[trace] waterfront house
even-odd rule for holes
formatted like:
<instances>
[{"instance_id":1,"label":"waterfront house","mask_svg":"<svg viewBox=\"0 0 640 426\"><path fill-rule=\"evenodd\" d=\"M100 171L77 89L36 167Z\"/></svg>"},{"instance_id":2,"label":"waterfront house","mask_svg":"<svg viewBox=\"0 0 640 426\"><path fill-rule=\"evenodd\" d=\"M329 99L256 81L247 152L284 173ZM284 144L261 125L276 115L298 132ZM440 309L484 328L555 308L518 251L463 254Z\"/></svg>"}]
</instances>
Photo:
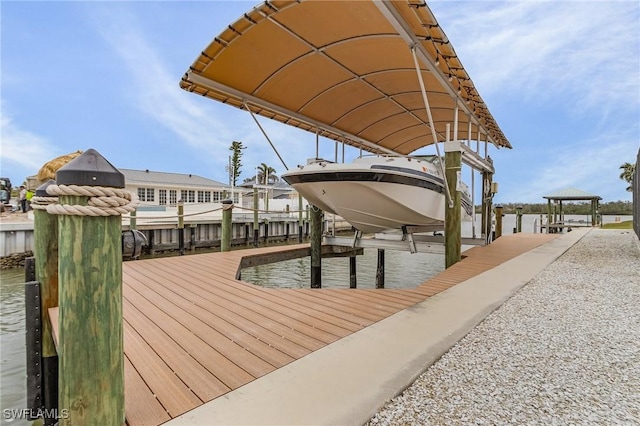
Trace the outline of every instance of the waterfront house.
<instances>
[{"instance_id":1,"label":"waterfront house","mask_svg":"<svg viewBox=\"0 0 640 426\"><path fill-rule=\"evenodd\" d=\"M241 202L241 196L240 191L233 191L231 187L223 183L196 175L153 171L148 170L118 169L125 177L125 188L139 196L141 206L149 205L175 206L179 200L183 200L185 204L208 203L218 203L226 198L231 198L231 193L233 192L233 199L236 204Z\"/></svg>"}]
</instances>

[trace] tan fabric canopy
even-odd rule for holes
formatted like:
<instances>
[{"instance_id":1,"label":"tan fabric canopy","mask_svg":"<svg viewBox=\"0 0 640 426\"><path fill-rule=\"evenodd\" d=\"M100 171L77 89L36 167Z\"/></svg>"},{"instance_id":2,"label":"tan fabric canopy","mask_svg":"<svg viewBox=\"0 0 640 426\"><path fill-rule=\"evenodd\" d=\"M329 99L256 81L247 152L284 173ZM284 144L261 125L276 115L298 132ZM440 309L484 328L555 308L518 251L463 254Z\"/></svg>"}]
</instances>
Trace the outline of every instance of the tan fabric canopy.
<instances>
[{"instance_id":1,"label":"tan fabric canopy","mask_svg":"<svg viewBox=\"0 0 640 426\"><path fill-rule=\"evenodd\" d=\"M214 39L195 61L180 83L183 89L301 128L369 151L407 154L434 142L414 60L414 53L420 67L438 141L446 140L446 124L450 123L452 133L457 112L457 139L488 141L499 147L512 148L475 88L449 41L425 3L411 0L389 2L364 0L353 1L315 0L302 1L276 0L263 3L248 12Z\"/></svg>"}]
</instances>

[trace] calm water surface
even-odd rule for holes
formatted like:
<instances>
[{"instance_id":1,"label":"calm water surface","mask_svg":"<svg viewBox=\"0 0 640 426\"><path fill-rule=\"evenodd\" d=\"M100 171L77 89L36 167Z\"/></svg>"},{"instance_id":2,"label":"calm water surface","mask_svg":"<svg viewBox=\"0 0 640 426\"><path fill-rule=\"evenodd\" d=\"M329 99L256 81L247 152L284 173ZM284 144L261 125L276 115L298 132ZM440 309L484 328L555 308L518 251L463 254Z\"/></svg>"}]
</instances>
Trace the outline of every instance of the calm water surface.
<instances>
[{"instance_id":1,"label":"calm water surface","mask_svg":"<svg viewBox=\"0 0 640 426\"><path fill-rule=\"evenodd\" d=\"M18 268L0 271L0 381L0 409L21 409L26 408L25 324L24 301L24 269ZM5 419L2 411L0 415L0 425L27 425L31 423L24 420L16 420L12 421Z\"/></svg>"}]
</instances>

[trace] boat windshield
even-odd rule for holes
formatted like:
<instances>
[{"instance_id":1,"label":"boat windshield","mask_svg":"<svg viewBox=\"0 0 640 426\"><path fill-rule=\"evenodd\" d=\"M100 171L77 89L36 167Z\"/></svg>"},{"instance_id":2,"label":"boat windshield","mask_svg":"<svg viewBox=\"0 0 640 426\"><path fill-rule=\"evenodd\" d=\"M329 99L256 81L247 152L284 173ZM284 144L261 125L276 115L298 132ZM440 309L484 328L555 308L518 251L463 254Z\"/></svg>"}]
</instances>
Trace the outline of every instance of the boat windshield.
<instances>
[{"instance_id":1,"label":"boat windshield","mask_svg":"<svg viewBox=\"0 0 640 426\"><path fill-rule=\"evenodd\" d=\"M415 158L421 160L426 161L435 165L439 164L439 157L436 155L421 155L417 156L411 156L411 158Z\"/></svg>"},{"instance_id":2,"label":"boat windshield","mask_svg":"<svg viewBox=\"0 0 640 426\"><path fill-rule=\"evenodd\" d=\"M435 165L439 164L439 157L436 155L425 155L405 156L383 155L363 155L357 159L365 160L369 159L382 158L394 158L394 157L415 159L431 163ZM326 161L325 159L321 161Z\"/></svg>"}]
</instances>

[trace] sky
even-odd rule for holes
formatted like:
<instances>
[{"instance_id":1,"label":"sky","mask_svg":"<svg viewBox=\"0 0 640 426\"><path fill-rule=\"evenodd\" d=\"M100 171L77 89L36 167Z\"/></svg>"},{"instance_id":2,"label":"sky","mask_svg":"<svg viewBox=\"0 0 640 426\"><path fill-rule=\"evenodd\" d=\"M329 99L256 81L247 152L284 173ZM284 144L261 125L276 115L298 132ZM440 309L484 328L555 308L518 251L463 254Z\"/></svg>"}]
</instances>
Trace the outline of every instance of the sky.
<instances>
[{"instance_id":1,"label":"sky","mask_svg":"<svg viewBox=\"0 0 640 426\"><path fill-rule=\"evenodd\" d=\"M180 79L199 54L224 28L259 3L248 1L1 1L0 5L1 115L0 175L19 185L52 158L78 150L95 149L118 168L193 174L228 183L227 163L232 140L244 143L240 181L255 174L255 167L264 162L282 174L285 169L248 113L179 89ZM427 1L486 104L514 148L498 150L490 145L489 155L493 158L499 190L494 203L544 202L543 195L571 187L601 196L604 202L632 199L626 183L619 178L623 162L634 163L640 147L640 4L637 0L597 1L447 1ZM257 118L290 168L315 155L315 135L261 117ZM320 140L320 155L333 160L334 141ZM346 162L358 156L359 150L346 147ZM463 177L470 182L468 168Z\"/></svg>"}]
</instances>

